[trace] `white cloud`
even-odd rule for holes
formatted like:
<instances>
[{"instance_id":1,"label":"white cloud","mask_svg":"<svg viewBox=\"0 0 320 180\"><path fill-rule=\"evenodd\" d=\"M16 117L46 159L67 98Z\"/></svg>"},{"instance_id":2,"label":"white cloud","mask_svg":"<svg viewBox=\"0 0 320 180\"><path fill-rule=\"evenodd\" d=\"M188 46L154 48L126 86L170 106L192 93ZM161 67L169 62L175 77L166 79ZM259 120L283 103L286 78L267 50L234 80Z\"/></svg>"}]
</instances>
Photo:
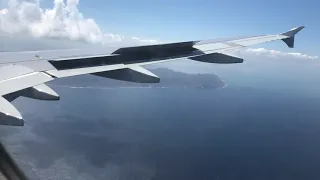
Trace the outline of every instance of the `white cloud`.
<instances>
[{"instance_id":1,"label":"white cloud","mask_svg":"<svg viewBox=\"0 0 320 180\"><path fill-rule=\"evenodd\" d=\"M9 11L7 9L4 9L0 10L0 15L4 15Z\"/></svg>"},{"instance_id":2,"label":"white cloud","mask_svg":"<svg viewBox=\"0 0 320 180\"><path fill-rule=\"evenodd\" d=\"M154 40L145 40L134 37L126 37L113 34L103 33L94 19L84 17L82 13L79 11L78 6L79 0L54 0L54 6L50 9L44 9L40 7L40 1L36 0L32 2L20 0L7 0L8 7L0 10L0 34L3 33L16 34L14 33L27 34L36 37L65 38L65 39L85 41L91 43L103 43L101 44L116 43L145 44L152 44L158 42Z\"/></svg>"},{"instance_id":3,"label":"white cloud","mask_svg":"<svg viewBox=\"0 0 320 180\"><path fill-rule=\"evenodd\" d=\"M280 58L289 57L301 59L317 59L320 57L316 56L308 56L310 55L294 52L290 52L288 53L275 50L271 50L263 48L249 48L247 49L246 49L245 53L249 53L251 54L267 56L267 57Z\"/></svg>"}]
</instances>

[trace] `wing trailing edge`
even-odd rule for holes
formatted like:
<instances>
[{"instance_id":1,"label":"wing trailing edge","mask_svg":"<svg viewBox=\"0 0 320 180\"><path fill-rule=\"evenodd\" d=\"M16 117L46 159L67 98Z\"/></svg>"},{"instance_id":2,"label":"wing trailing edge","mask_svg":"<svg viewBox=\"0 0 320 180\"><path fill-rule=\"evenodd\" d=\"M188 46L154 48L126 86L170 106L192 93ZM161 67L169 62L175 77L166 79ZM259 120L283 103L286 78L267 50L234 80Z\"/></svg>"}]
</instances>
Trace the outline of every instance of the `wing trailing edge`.
<instances>
[{"instance_id":1,"label":"wing trailing edge","mask_svg":"<svg viewBox=\"0 0 320 180\"><path fill-rule=\"evenodd\" d=\"M189 59L201 62L213 63L220 64L230 64L239 63L243 63L243 59L229 54L223 53L211 53L209 54L203 55L192 57L189 58Z\"/></svg>"}]
</instances>

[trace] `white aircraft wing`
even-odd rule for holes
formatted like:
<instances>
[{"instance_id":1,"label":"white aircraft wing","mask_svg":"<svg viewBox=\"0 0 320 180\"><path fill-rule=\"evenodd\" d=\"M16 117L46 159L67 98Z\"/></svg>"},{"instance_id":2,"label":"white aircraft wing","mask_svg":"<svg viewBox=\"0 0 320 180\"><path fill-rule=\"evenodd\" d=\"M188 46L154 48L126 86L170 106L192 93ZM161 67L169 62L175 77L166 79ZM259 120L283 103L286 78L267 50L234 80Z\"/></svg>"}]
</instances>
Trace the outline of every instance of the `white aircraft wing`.
<instances>
[{"instance_id":1,"label":"white aircraft wing","mask_svg":"<svg viewBox=\"0 0 320 180\"><path fill-rule=\"evenodd\" d=\"M26 52L6 52L0 53L0 125L23 126L24 122L19 112L10 102L20 96L43 100L58 100L60 96L44 83L54 80L53 79L86 74L92 74L98 76L120 80L143 83L157 83L161 80L155 75L142 67L140 66L185 58L201 62L225 64L234 63L242 63L244 59L230 55L225 51L245 47L270 41L281 40L285 42L289 48L294 47L294 42L295 34L305 27L301 26L293 29L287 32L274 35L264 35L248 37L244 37L198 41L193 41L173 43L119 48L107 53L87 56L70 56L73 50L65 51L69 55L67 56L60 52L60 56L52 54L58 54L51 51L51 56L46 55L48 51ZM24 59L12 60L7 57L14 57L18 55Z\"/></svg>"}]
</instances>

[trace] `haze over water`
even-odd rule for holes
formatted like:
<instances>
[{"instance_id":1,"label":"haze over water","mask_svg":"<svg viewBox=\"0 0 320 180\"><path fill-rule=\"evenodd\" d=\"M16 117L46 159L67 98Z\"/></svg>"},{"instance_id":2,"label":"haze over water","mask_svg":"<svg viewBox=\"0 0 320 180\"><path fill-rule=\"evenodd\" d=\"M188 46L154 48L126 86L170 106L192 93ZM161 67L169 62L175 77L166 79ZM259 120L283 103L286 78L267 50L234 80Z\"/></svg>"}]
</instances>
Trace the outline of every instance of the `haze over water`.
<instances>
[{"instance_id":1,"label":"haze over water","mask_svg":"<svg viewBox=\"0 0 320 180\"><path fill-rule=\"evenodd\" d=\"M202 179L206 180L217 179L229 180L234 179L318 179L320 175L318 168L320 164L320 142L319 138L320 132L320 103L319 99L281 94L248 88L240 89L226 88L218 90L210 90L190 88L146 89L71 89L63 87L52 86L63 98L58 102L45 102L26 99L19 99L15 104L22 112L27 120L26 126L22 128L1 128L1 135L9 148L32 179L150 179L154 180L163 179Z\"/></svg>"}]
</instances>

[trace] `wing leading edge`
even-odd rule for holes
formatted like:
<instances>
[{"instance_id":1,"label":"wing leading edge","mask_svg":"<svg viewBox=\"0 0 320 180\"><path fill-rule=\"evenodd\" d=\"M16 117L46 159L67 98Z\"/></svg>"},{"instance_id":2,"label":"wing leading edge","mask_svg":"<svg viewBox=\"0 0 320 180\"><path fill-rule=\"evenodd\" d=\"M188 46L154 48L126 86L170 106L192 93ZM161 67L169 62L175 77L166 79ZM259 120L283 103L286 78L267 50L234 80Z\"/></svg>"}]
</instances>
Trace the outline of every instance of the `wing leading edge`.
<instances>
[{"instance_id":1,"label":"wing leading edge","mask_svg":"<svg viewBox=\"0 0 320 180\"><path fill-rule=\"evenodd\" d=\"M158 83L161 79L151 72L141 67L145 65L175 60L185 58L201 62L222 64L239 63L243 62L242 58L228 54L226 51L277 40L281 40L286 43L289 48L294 48L295 35L305 27L301 26L283 33L272 35L264 35L248 37L244 37L198 41L192 41L144 46L126 47L120 48L104 54L85 56L72 56L58 57L46 56L47 51L40 51L29 58L31 52L15 52L11 54L14 56L18 53L27 57L26 60L0 63L2 65L0 73L0 109L0 125L23 126L24 122L19 112L10 102L18 97L22 96L35 99L46 100L60 100L59 94L43 83L59 78L86 74L126 81L142 83ZM10 53L5 54L10 57Z\"/></svg>"}]
</instances>

